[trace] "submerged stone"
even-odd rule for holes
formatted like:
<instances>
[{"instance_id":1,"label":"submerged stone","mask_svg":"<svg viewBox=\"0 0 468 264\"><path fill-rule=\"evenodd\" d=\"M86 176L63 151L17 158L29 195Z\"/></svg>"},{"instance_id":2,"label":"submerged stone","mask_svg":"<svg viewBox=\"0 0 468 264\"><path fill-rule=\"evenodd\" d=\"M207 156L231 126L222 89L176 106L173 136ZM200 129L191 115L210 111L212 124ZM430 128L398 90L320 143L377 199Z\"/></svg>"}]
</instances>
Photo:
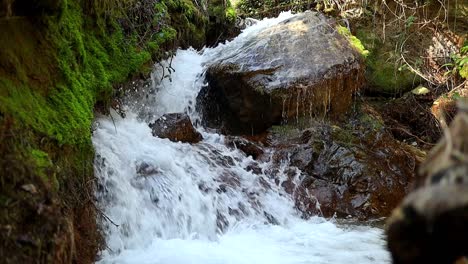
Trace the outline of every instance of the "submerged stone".
<instances>
[{"instance_id":1,"label":"submerged stone","mask_svg":"<svg viewBox=\"0 0 468 264\"><path fill-rule=\"evenodd\" d=\"M257 34L253 34L243 37L243 42L230 43L220 51L217 57L208 67L206 77L209 85L203 88L197 99L198 107L201 111L208 126L216 128L222 128L227 132L238 134L257 134L277 123L294 121L302 117L325 116L335 118L347 112L351 104L353 95L363 84L363 66L362 57L346 38L337 32L335 21L321 14L308 11L285 20L274 26L264 29Z\"/></svg>"}]
</instances>

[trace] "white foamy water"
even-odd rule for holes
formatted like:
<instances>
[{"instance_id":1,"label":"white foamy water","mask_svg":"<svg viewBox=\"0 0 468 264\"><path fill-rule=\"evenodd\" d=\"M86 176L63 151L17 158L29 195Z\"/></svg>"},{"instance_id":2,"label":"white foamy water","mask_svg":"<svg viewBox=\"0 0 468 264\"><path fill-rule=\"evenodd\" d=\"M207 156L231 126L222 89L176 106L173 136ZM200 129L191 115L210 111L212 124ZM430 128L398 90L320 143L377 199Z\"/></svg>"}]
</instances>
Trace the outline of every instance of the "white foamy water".
<instances>
[{"instance_id":1,"label":"white foamy water","mask_svg":"<svg viewBox=\"0 0 468 264\"><path fill-rule=\"evenodd\" d=\"M155 67L156 71L153 76L155 92L141 98L141 102L130 101L126 118L113 114L113 118L103 117L97 119L93 139L96 152L95 172L98 178L97 198L98 204L108 219L102 220L107 246L100 254L100 263L196 264L295 263L389 263L389 256L385 248L381 229L364 226L342 226L317 216L303 221L294 207L294 201L280 186L286 176L282 171L288 169L288 164L284 164L276 171L269 170L272 165L268 162L258 163L238 150L226 147L222 135L201 130L205 140L197 144L174 143L168 140L153 137L147 122L151 121L165 113L186 111L194 119L198 118L194 110L195 99L203 83L204 63L210 62L224 49L235 49L245 35L274 24L292 15L284 14L280 18L267 20L249 28L233 42L199 53L193 50L180 50L172 61L171 67L175 70L170 78L161 78L163 67L167 72L168 63ZM252 174L251 166L260 169L260 173Z\"/></svg>"}]
</instances>

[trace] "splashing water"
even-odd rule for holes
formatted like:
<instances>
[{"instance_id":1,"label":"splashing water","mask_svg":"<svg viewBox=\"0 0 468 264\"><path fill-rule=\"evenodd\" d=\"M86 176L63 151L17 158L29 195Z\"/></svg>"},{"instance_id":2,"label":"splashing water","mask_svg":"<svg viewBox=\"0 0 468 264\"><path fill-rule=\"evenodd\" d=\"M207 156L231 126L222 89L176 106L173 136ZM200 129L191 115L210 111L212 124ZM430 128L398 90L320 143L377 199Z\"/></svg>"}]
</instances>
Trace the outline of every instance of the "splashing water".
<instances>
[{"instance_id":1,"label":"splashing water","mask_svg":"<svg viewBox=\"0 0 468 264\"><path fill-rule=\"evenodd\" d=\"M193 120L199 118L194 110L195 99L203 84L203 72L206 64L223 51L236 49L246 34L252 34L261 29L275 24L292 14L283 14L278 18L265 20L247 29L233 41L213 49L206 49L202 54L192 50L179 50L171 63L167 62L157 66L153 75L153 92L134 100L127 100L127 115L124 119L114 113L112 118L102 117L97 119L93 140L96 151L95 171L98 178L97 196L99 205L109 219L103 219L102 226L105 233L107 248L100 253L100 263L158 263L162 264L193 263L268 263L389 263L389 257L385 249L381 229L364 226L342 226L319 217L303 220L294 208L294 201L279 185L288 177L282 172L288 168L288 164L283 164L273 178L268 161L258 163L238 150L226 147L223 136L199 128L204 137L203 141L194 145L173 142L152 136L148 123L166 113L186 111ZM251 166L258 166L260 173L252 173ZM163 75L172 70L171 81Z\"/></svg>"}]
</instances>

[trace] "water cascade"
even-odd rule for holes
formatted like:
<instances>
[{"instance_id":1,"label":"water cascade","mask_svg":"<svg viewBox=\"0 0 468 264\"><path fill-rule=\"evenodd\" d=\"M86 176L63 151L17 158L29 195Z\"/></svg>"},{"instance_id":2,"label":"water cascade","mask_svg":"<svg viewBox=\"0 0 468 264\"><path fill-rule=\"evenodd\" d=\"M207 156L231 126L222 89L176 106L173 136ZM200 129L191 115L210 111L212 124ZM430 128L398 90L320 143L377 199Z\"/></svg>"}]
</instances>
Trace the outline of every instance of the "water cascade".
<instances>
[{"instance_id":1,"label":"water cascade","mask_svg":"<svg viewBox=\"0 0 468 264\"><path fill-rule=\"evenodd\" d=\"M290 168L286 162L272 178L271 165L270 161L256 161L234 148L227 147L224 143L224 136L198 126L204 140L196 144L177 143L152 136L149 124L166 113L187 112L195 124L199 117L194 106L198 92L204 84L203 74L207 63L220 54L234 55L237 46L247 34L252 34L291 16L283 13L279 18L264 20L248 28L232 42L198 52L194 50L179 50L173 59L155 66L152 84L146 89L142 88L146 93L128 97L125 103L126 117L122 117L114 112L111 117L100 117L96 120L93 141L96 151L95 169L98 180L96 193L99 206L105 216L102 221L107 246L100 254L100 263L158 263L162 264L209 263L265 263L269 264L304 263L389 263L389 255L385 249L382 230L364 225L343 225L317 216L306 220L301 218L290 195L280 185L288 177L281 171ZM253 172L252 166L259 168ZM295 180L301 181L298 175ZM170 77L166 76L171 71Z\"/></svg>"}]
</instances>

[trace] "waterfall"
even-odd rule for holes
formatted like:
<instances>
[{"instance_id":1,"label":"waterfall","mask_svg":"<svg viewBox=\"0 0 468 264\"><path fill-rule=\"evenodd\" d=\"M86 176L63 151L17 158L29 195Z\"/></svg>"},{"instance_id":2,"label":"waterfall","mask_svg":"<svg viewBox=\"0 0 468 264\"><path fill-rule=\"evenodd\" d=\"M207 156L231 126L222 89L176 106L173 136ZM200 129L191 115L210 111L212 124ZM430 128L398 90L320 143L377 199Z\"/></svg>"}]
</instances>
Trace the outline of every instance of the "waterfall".
<instances>
[{"instance_id":1,"label":"waterfall","mask_svg":"<svg viewBox=\"0 0 468 264\"><path fill-rule=\"evenodd\" d=\"M100 117L96 119L93 140L96 152L95 171L98 181L96 192L98 205L105 216L101 223L107 246L99 255L99 263L158 263L162 264L193 263L271 263L389 263L389 254L385 249L382 230L364 225L343 225L317 216L304 221L294 207L294 200L281 186L281 182L287 179L286 170L290 168L287 163L281 165L273 177L271 172L272 164L268 161L256 161L234 148L227 147L224 143L224 136L198 126L204 138L202 142L192 145L154 137L148 124L166 113L187 112L194 122L199 119L194 106L198 92L204 84L203 72L207 64L217 56L236 56L236 49L246 35L275 24L293 15L284 14L274 19L266 19L247 29L232 42L198 52L194 50L179 50L172 59L155 66L151 84L125 99L126 118L113 112L111 117ZM295 181L300 181L298 169Z\"/></svg>"}]
</instances>

